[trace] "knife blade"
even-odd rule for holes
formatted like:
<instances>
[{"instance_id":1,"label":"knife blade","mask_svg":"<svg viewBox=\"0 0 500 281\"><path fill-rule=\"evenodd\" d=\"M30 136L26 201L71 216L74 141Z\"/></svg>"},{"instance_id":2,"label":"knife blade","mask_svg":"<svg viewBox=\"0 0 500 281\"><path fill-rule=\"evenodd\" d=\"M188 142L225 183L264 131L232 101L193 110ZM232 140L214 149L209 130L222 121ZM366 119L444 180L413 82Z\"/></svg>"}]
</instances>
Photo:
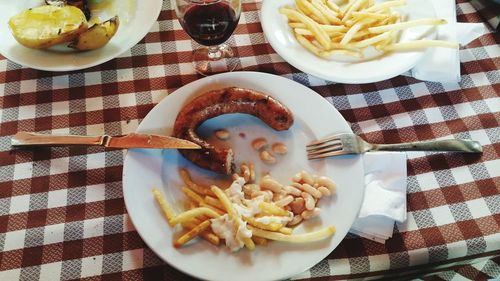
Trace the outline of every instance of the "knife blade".
<instances>
[{"instance_id":1,"label":"knife blade","mask_svg":"<svg viewBox=\"0 0 500 281\"><path fill-rule=\"evenodd\" d=\"M133 133L121 136L111 136L107 135L95 136L63 135L55 135L26 132L19 132L11 138L11 145L16 147L27 146L62 146L79 145L102 146L110 148L160 148L167 149L171 148L182 149L200 149L200 146L192 142L185 140L168 136L155 135L151 134L143 134Z\"/></svg>"}]
</instances>

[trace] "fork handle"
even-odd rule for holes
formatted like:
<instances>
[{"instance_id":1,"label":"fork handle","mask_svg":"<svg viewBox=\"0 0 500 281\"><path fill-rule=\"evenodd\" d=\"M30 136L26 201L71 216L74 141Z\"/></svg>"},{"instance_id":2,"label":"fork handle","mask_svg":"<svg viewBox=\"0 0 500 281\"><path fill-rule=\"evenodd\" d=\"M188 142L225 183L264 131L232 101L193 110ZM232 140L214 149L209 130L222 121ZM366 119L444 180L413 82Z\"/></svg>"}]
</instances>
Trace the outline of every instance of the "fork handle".
<instances>
[{"instance_id":1,"label":"fork handle","mask_svg":"<svg viewBox=\"0 0 500 281\"><path fill-rule=\"evenodd\" d=\"M482 153L482 147L479 142L470 140L438 140L436 141L425 141L404 143L394 144L373 144L373 147L368 151L458 151L468 153Z\"/></svg>"}]
</instances>

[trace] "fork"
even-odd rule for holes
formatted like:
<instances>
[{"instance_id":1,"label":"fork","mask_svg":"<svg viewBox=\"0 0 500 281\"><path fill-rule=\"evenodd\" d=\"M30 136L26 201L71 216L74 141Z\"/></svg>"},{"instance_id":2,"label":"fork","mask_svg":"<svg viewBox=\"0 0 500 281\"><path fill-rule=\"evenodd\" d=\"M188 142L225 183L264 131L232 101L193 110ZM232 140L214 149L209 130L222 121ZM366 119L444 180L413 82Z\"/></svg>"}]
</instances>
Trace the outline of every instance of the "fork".
<instances>
[{"instance_id":1,"label":"fork","mask_svg":"<svg viewBox=\"0 0 500 281\"><path fill-rule=\"evenodd\" d=\"M335 136L315 141L306 146L307 155L309 160L347 154L361 154L365 152L376 151L455 151L469 153L482 153L482 147L479 142L470 140L459 140L455 139L451 140L440 140L424 141L393 144L372 144L365 141L360 137L354 134L340 134Z\"/></svg>"}]
</instances>

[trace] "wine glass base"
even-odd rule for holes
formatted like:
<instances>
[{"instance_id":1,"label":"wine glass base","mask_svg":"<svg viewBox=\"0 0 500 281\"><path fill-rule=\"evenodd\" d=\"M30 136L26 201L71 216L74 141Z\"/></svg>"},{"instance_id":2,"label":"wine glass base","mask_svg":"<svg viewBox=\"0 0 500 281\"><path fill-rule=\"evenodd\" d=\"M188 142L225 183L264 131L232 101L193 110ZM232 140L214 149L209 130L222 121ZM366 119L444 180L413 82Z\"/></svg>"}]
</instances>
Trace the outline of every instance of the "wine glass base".
<instances>
[{"instance_id":1,"label":"wine glass base","mask_svg":"<svg viewBox=\"0 0 500 281\"><path fill-rule=\"evenodd\" d=\"M233 51L231 47L226 44L222 44L217 46L203 47L197 49L193 51L192 55L193 59L193 65L197 73L206 76L219 73L232 71L236 69L240 61L235 56Z\"/></svg>"}]
</instances>

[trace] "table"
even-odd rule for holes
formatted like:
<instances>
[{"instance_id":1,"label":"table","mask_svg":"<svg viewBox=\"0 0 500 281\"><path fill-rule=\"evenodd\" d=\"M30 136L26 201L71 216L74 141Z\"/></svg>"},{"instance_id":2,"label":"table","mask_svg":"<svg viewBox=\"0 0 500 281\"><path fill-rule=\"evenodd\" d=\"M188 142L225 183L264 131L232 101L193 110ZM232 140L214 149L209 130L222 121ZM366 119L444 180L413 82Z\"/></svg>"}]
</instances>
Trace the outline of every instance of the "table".
<instances>
[{"instance_id":1,"label":"table","mask_svg":"<svg viewBox=\"0 0 500 281\"><path fill-rule=\"evenodd\" d=\"M190 278L165 264L146 247L129 220L123 201L121 175L125 151L79 147L13 151L10 146L10 136L21 130L49 133L102 134L118 135L133 132L152 107L172 91L199 78L191 68L190 55L193 45L176 20L170 2L165 1L158 21L147 36L128 52L105 64L82 71L63 73L53 73L24 68L0 56L0 280L51 280L60 279L113 280L117 279L186 280ZM370 142L381 143L415 141L451 136L479 140L485 147L482 155L408 153L408 220L394 227L394 235L385 245L350 235L324 261L294 279L328 280L382 276L394 279L407 279L426 274L440 274L430 279L449 280L454 276L472 278L498 277L500 273L500 71L500 35L492 33L483 36L461 50L462 82L456 85L426 82L403 76L373 84L357 85L334 84L302 73L282 60L265 41L259 21L259 3L245 3L240 24L230 42L236 46L241 70L261 71L284 76L311 87L336 107L351 124L354 131ZM482 18L468 1L460 0L457 5L459 21L482 22Z\"/></svg>"}]
</instances>

